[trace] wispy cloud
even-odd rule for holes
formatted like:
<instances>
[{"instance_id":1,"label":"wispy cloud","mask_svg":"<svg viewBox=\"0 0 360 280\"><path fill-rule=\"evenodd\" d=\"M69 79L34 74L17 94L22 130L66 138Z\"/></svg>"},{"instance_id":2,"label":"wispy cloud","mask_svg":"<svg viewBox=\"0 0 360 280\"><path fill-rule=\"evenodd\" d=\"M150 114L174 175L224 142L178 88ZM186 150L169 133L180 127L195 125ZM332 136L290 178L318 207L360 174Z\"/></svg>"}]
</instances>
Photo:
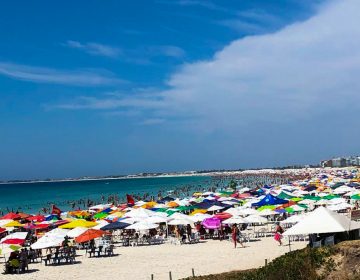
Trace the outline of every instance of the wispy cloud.
<instances>
[{"instance_id":1,"label":"wispy cloud","mask_svg":"<svg viewBox=\"0 0 360 280\"><path fill-rule=\"evenodd\" d=\"M45 83L82 86L97 86L118 85L125 82L125 81L118 78L112 73L108 71L96 69L67 70L61 70L42 67L36 67L12 63L0 62L0 75L6 76L14 79L41 83Z\"/></svg>"},{"instance_id":2,"label":"wispy cloud","mask_svg":"<svg viewBox=\"0 0 360 280\"><path fill-rule=\"evenodd\" d=\"M233 14L235 12L232 10L227 8L214 3L215 2L203 0L181 0L173 1L159 0L156 2L164 4L169 4L181 6L196 6L204 8L209 10L218 11L222 12L229 13Z\"/></svg>"},{"instance_id":3,"label":"wispy cloud","mask_svg":"<svg viewBox=\"0 0 360 280\"><path fill-rule=\"evenodd\" d=\"M109 98L88 102L87 108L123 107L129 109L146 111L147 118L159 118L164 119L187 118L191 124L198 123L200 127L219 129L256 125L266 122L281 123L287 122L299 124L308 119L315 119L319 115L331 115L334 110L343 112L346 119L347 110L355 110L360 101L360 81L357 76L360 71L360 19L358 15L360 11L360 2L356 0L334 1L321 9L318 14L305 21L292 24L276 32L269 34L250 36L235 41L214 55L213 59L185 65L171 76L167 83L168 90L160 90L144 95L139 94L128 97Z\"/></svg>"},{"instance_id":4,"label":"wispy cloud","mask_svg":"<svg viewBox=\"0 0 360 280\"><path fill-rule=\"evenodd\" d=\"M118 57L122 52L123 51L119 48L98 43L93 42L81 43L77 41L68 40L64 45L68 47L76 49L81 50L89 54L97 56L103 56L107 57L114 58Z\"/></svg>"},{"instance_id":5,"label":"wispy cloud","mask_svg":"<svg viewBox=\"0 0 360 280\"><path fill-rule=\"evenodd\" d=\"M184 57L186 53L185 52L182 48L176 46L170 45L160 45L156 46L153 46L147 47L149 55L152 56L165 56L169 57L180 58Z\"/></svg>"},{"instance_id":6,"label":"wispy cloud","mask_svg":"<svg viewBox=\"0 0 360 280\"><path fill-rule=\"evenodd\" d=\"M96 110L112 110L122 108L134 108L138 107L143 109L141 110L149 109L147 110L155 109L159 109L163 106L158 96L146 94L140 94L133 97L130 97L120 94L118 96L109 94L104 94L104 96L99 98L93 97L81 96L71 102L67 103L59 104L52 106L48 105L47 108L54 108L70 110L83 110L87 109Z\"/></svg>"}]
</instances>

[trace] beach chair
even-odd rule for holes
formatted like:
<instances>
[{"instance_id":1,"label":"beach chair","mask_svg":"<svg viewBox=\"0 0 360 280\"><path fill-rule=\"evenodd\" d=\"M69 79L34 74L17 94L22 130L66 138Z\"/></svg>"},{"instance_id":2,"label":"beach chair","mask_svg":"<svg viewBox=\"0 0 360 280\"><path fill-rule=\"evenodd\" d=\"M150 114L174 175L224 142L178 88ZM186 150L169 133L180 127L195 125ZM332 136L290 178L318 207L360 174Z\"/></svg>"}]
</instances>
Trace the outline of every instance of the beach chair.
<instances>
[{"instance_id":1,"label":"beach chair","mask_svg":"<svg viewBox=\"0 0 360 280\"><path fill-rule=\"evenodd\" d=\"M114 254L114 245L110 245L109 247L105 248L105 255L108 256L113 256Z\"/></svg>"},{"instance_id":2,"label":"beach chair","mask_svg":"<svg viewBox=\"0 0 360 280\"><path fill-rule=\"evenodd\" d=\"M325 246L331 246L335 244L334 236L329 236L325 238L324 243Z\"/></svg>"}]
</instances>

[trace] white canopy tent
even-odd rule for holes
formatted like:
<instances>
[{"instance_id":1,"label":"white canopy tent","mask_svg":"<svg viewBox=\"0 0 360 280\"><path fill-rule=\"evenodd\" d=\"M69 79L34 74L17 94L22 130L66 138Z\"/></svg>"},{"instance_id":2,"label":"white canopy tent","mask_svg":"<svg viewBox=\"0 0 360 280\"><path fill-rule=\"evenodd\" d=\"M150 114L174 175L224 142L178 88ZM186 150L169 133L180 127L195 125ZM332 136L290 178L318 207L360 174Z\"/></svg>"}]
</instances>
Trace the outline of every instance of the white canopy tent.
<instances>
[{"instance_id":1,"label":"white canopy tent","mask_svg":"<svg viewBox=\"0 0 360 280\"><path fill-rule=\"evenodd\" d=\"M284 232L284 235L300 235L309 234L322 233L343 232L360 228L360 223L352 221L347 217L343 215L337 213L323 207L319 207L304 218L291 228Z\"/></svg>"}]
</instances>

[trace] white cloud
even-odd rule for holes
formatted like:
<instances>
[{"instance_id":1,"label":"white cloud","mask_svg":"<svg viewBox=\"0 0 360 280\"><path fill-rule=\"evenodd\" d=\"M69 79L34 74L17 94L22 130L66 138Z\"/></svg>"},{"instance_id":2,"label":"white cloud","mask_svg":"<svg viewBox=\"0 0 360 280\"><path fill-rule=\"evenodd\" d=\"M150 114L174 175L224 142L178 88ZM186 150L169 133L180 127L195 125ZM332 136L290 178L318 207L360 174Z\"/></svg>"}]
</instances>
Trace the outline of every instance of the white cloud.
<instances>
[{"instance_id":1,"label":"white cloud","mask_svg":"<svg viewBox=\"0 0 360 280\"><path fill-rule=\"evenodd\" d=\"M74 41L70 40L66 42L65 46L72 48L77 49L84 51L89 54L98 56L102 56L114 58L118 57L121 53L121 49L114 47L98 43L93 42L81 43L77 41Z\"/></svg>"},{"instance_id":2,"label":"white cloud","mask_svg":"<svg viewBox=\"0 0 360 280\"><path fill-rule=\"evenodd\" d=\"M18 64L10 63L0 62L0 75L1 75L20 80L42 83L61 84L65 85L88 86L94 86L115 85L126 82L115 77L111 72L101 70L90 69L76 70L72 71L64 70L60 70L42 67L37 67Z\"/></svg>"},{"instance_id":3,"label":"white cloud","mask_svg":"<svg viewBox=\"0 0 360 280\"><path fill-rule=\"evenodd\" d=\"M173 74L167 82L168 89L156 91L151 95L134 95L131 100L119 97L116 102L122 106L138 110L148 110L151 103L151 111L147 111L147 119L152 117L170 120L185 118L189 124L210 129L231 128L263 122L294 122L309 119L316 120L316 116L331 114L334 109L343 109L344 115L349 107L358 106L360 97L360 81L358 77L360 70L360 1L356 0L338 1L331 2L319 10L318 14L306 21L293 24L274 33L247 37L235 41L214 55L213 59L185 65L180 70Z\"/></svg>"}]
</instances>

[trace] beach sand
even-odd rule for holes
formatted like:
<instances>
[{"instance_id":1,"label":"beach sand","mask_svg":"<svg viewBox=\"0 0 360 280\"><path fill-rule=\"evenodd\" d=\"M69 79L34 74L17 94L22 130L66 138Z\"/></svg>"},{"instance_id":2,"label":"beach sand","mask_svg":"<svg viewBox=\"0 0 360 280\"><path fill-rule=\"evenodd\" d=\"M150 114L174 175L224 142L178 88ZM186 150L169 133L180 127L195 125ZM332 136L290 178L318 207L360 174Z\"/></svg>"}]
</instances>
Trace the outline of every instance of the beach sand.
<instances>
[{"instance_id":1,"label":"beach sand","mask_svg":"<svg viewBox=\"0 0 360 280\"><path fill-rule=\"evenodd\" d=\"M232 243L228 241L208 240L200 244L182 245L167 244L135 247L115 247L115 257L91 258L85 257L85 251L78 251L80 256L76 258L80 263L72 265L50 266L46 266L44 264L30 264L28 269L37 271L20 275L0 275L0 279L47 279L51 280L60 279L100 279L105 280L109 279L113 280L128 279L151 279L151 274L153 274L155 280L159 279L169 279L169 271L172 271L172 279L177 279L191 276L193 267L195 271L195 275L204 275L259 267L264 265L265 259L271 260L289 251L289 246L279 246L272 237L264 238L260 241L246 243L247 248L240 248L234 249ZM299 249L306 246L306 242L295 242L290 245L292 250Z\"/></svg>"}]
</instances>

